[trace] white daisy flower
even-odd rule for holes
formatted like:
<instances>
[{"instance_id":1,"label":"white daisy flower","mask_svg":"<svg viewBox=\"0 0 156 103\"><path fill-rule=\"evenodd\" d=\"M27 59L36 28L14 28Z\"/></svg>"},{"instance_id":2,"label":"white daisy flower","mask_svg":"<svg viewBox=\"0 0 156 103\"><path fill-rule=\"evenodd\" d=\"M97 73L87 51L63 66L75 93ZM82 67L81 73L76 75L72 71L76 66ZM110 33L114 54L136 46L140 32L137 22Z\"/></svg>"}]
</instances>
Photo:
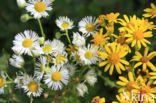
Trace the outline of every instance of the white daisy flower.
<instances>
[{"instance_id":1,"label":"white daisy flower","mask_svg":"<svg viewBox=\"0 0 156 103\"><path fill-rule=\"evenodd\" d=\"M79 57L80 55L80 59L83 63L84 61L84 64L89 65L97 62L98 58L97 54L96 53L98 49L98 47L93 47L92 45L88 45L87 49L86 47L80 47L78 51Z\"/></svg>"},{"instance_id":2,"label":"white daisy flower","mask_svg":"<svg viewBox=\"0 0 156 103\"><path fill-rule=\"evenodd\" d=\"M91 69L93 70L88 71L86 75L85 74L85 78L86 82L92 86L94 86L94 85L97 81L97 77L95 71L96 70Z\"/></svg>"},{"instance_id":3,"label":"white daisy flower","mask_svg":"<svg viewBox=\"0 0 156 103\"><path fill-rule=\"evenodd\" d=\"M40 84L38 80L37 79L33 79L35 78L29 76L29 78L27 78L27 82L25 79L24 85L22 87L27 94L27 96L29 96L30 98L31 95L35 97L39 97L43 91L43 90L40 86Z\"/></svg>"},{"instance_id":4,"label":"white daisy flower","mask_svg":"<svg viewBox=\"0 0 156 103\"><path fill-rule=\"evenodd\" d=\"M70 77L71 75L72 77L75 73L76 67L76 65L71 64L67 64L66 67L68 69Z\"/></svg>"},{"instance_id":5,"label":"white daisy flower","mask_svg":"<svg viewBox=\"0 0 156 103\"><path fill-rule=\"evenodd\" d=\"M64 30L68 30L73 28L74 27L73 23L72 19L71 21L68 17L58 17L60 18L56 19L56 25L63 31Z\"/></svg>"},{"instance_id":6,"label":"white daisy flower","mask_svg":"<svg viewBox=\"0 0 156 103\"><path fill-rule=\"evenodd\" d=\"M60 41L56 39L52 40L54 41L47 40L47 42L46 40L42 48L42 52L45 54L55 54L63 52L65 48L64 49L64 44Z\"/></svg>"},{"instance_id":7,"label":"white daisy flower","mask_svg":"<svg viewBox=\"0 0 156 103\"><path fill-rule=\"evenodd\" d=\"M63 53L59 53L56 55L55 56L53 59L53 62L55 66L63 66L66 62L67 64L67 53L65 52L61 52Z\"/></svg>"},{"instance_id":8,"label":"white daisy flower","mask_svg":"<svg viewBox=\"0 0 156 103\"><path fill-rule=\"evenodd\" d=\"M81 32L86 36L94 35L96 32L97 26L98 26L96 22L96 18L95 18L91 16L88 16L84 18L79 22L78 26L79 24L79 31Z\"/></svg>"},{"instance_id":9,"label":"white daisy flower","mask_svg":"<svg viewBox=\"0 0 156 103\"><path fill-rule=\"evenodd\" d=\"M37 63L36 62L36 66L35 77L38 79L36 80L41 80L43 77L45 71L47 59L46 57L40 57Z\"/></svg>"},{"instance_id":10,"label":"white daisy flower","mask_svg":"<svg viewBox=\"0 0 156 103\"><path fill-rule=\"evenodd\" d=\"M33 31L29 30L25 30L24 33L19 33L15 36L15 40L13 42L14 46L12 48L15 53L22 54L27 54L31 56L32 56L32 52L31 54L33 48L37 45L38 45L38 40L37 42L38 37L37 33L36 33Z\"/></svg>"},{"instance_id":11,"label":"white daisy flower","mask_svg":"<svg viewBox=\"0 0 156 103\"><path fill-rule=\"evenodd\" d=\"M51 68L51 72L45 75L45 80L44 81L46 85L47 83L47 86L53 90L61 90L63 88L63 84L66 85L68 84L69 74L67 69L62 67L52 66Z\"/></svg>"},{"instance_id":12,"label":"white daisy flower","mask_svg":"<svg viewBox=\"0 0 156 103\"><path fill-rule=\"evenodd\" d=\"M22 56L18 55L13 54L15 55L11 56L13 57L9 59L10 64L15 67L18 68L22 68L22 67L24 64L24 60Z\"/></svg>"},{"instance_id":13,"label":"white daisy flower","mask_svg":"<svg viewBox=\"0 0 156 103\"><path fill-rule=\"evenodd\" d=\"M76 88L77 88L77 90L80 96L84 96L84 94L88 92L88 90L87 86L83 83L79 83Z\"/></svg>"},{"instance_id":14,"label":"white daisy flower","mask_svg":"<svg viewBox=\"0 0 156 103\"><path fill-rule=\"evenodd\" d=\"M25 81L27 81L28 77L29 79L28 75L22 72L18 75L16 74L17 75L14 81L15 85L16 83L16 88L20 88L19 89L23 87L21 86L23 86Z\"/></svg>"},{"instance_id":15,"label":"white daisy flower","mask_svg":"<svg viewBox=\"0 0 156 103\"><path fill-rule=\"evenodd\" d=\"M31 13L32 16L33 14L34 18L39 18L48 16L47 10L48 11L52 10L52 4L51 0L29 0L27 4L26 5L26 10Z\"/></svg>"},{"instance_id":16,"label":"white daisy flower","mask_svg":"<svg viewBox=\"0 0 156 103\"><path fill-rule=\"evenodd\" d=\"M79 47L85 45L85 40L84 36L82 36L77 32L75 33L73 33L73 39L72 43L77 46Z\"/></svg>"},{"instance_id":17,"label":"white daisy flower","mask_svg":"<svg viewBox=\"0 0 156 103\"><path fill-rule=\"evenodd\" d=\"M24 0L16 0L18 7L23 8L26 6L26 1Z\"/></svg>"},{"instance_id":18,"label":"white daisy flower","mask_svg":"<svg viewBox=\"0 0 156 103\"><path fill-rule=\"evenodd\" d=\"M4 92L4 88L7 87L6 82L6 77L3 70L2 72L1 70L0 79L0 94L3 94Z\"/></svg>"}]
</instances>

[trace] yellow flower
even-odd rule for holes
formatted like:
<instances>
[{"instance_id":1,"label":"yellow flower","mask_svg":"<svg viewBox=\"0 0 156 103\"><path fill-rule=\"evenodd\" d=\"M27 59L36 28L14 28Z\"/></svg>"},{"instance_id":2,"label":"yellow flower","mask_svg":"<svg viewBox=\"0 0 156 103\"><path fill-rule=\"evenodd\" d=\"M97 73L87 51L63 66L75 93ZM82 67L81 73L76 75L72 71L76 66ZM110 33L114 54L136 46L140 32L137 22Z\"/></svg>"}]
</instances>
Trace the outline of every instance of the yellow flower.
<instances>
[{"instance_id":1,"label":"yellow flower","mask_svg":"<svg viewBox=\"0 0 156 103\"><path fill-rule=\"evenodd\" d=\"M127 42L126 43L125 32L121 32L119 36L115 35L114 35L116 39L115 42L119 44L126 50L130 53L131 53L131 50Z\"/></svg>"},{"instance_id":2,"label":"yellow flower","mask_svg":"<svg viewBox=\"0 0 156 103\"><path fill-rule=\"evenodd\" d=\"M108 35L104 35L103 32L103 27L102 29L101 27L100 32L96 32L95 36L94 34L94 39L90 41L93 41L96 46L100 45L101 47L106 43L108 43L107 39L108 41L110 38L106 36Z\"/></svg>"},{"instance_id":3,"label":"yellow flower","mask_svg":"<svg viewBox=\"0 0 156 103\"><path fill-rule=\"evenodd\" d=\"M135 89L139 88L139 86L138 83L135 81L132 72L130 72L128 73L128 79L126 77L123 76L119 76L119 79L121 80L116 82L118 85L123 86L119 89L118 92L123 92L123 91L133 91ZM129 79L129 80L128 80Z\"/></svg>"},{"instance_id":4,"label":"yellow flower","mask_svg":"<svg viewBox=\"0 0 156 103\"><path fill-rule=\"evenodd\" d=\"M110 22L115 22L116 23L118 19L116 18L121 14L117 13L109 13L111 14L107 14L105 17L107 21L108 20Z\"/></svg>"},{"instance_id":5,"label":"yellow flower","mask_svg":"<svg viewBox=\"0 0 156 103\"><path fill-rule=\"evenodd\" d=\"M127 52L119 45L115 43L111 43L110 45L105 45L105 51L107 52L98 52L96 53L100 56L98 57L102 59L107 59L105 60L98 65L101 67L106 65L104 72L105 70L105 72L108 71L108 70L110 67L109 74L112 75L114 68L115 67L118 73L121 74L121 70L125 71L125 66L124 68L123 64L128 65L129 65L129 62L125 61L127 60L121 59L127 55Z\"/></svg>"},{"instance_id":6,"label":"yellow flower","mask_svg":"<svg viewBox=\"0 0 156 103\"><path fill-rule=\"evenodd\" d=\"M142 57L142 54L137 51L135 53L135 57L134 55L131 61L135 61L139 62L135 64L134 67L135 68L140 67L138 66L143 65L143 68L144 72L147 68L147 65L151 70L156 71L156 69L154 65L150 62L151 59L156 56L156 52L152 52L148 54L149 49L147 46L144 51L144 55Z\"/></svg>"},{"instance_id":7,"label":"yellow flower","mask_svg":"<svg viewBox=\"0 0 156 103\"><path fill-rule=\"evenodd\" d=\"M152 2L151 4L151 8L148 8L144 9L144 13L145 11L146 13L142 15L145 17L149 17L153 18L156 17L156 7Z\"/></svg>"},{"instance_id":8,"label":"yellow flower","mask_svg":"<svg viewBox=\"0 0 156 103\"><path fill-rule=\"evenodd\" d=\"M127 39L126 42L130 42L131 43L131 47L137 46L139 50L141 47L141 43L145 48L147 45L148 44L152 44L147 40L144 38L148 38L152 37L152 31L145 31L148 29L146 27L140 26L136 26L134 27L130 26L130 28L127 28L128 33L124 36L128 38Z\"/></svg>"},{"instance_id":9,"label":"yellow flower","mask_svg":"<svg viewBox=\"0 0 156 103\"><path fill-rule=\"evenodd\" d=\"M93 98L91 102L92 103L105 103L105 98L103 98L105 97L101 98L98 96L97 96Z\"/></svg>"},{"instance_id":10,"label":"yellow flower","mask_svg":"<svg viewBox=\"0 0 156 103\"><path fill-rule=\"evenodd\" d=\"M105 20L105 15L100 15L96 20L97 23L99 24L103 24Z\"/></svg>"},{"instance_id":11,"label":"yellow flower","mask_svg":"<svg viewBox=\"0 0 156 103\"><path fill-rule=\"evenodd\" d=\"M142 26L150 30L155 29L156 29L156 25L154 25L154 22L149 22L148 19L146 19L142 18L140 21L141 24L139 25Z\"/></svg>"},{"instance_id":12,"label":"yellow flower","mask_svg":"<svg viewBox=\"0 0 156 103\"><path fill-rule=\"evenodd\" d=\"M129 19L127 15L123 15L124 19L119 19L119 23L123 26L119 28L120 33L121 32L126 30L126 28L130 28L130 26L134 27L138 22L138 17L137 19L136 15L134 15L131 17L130 15Z\"/></svg>"}]
</instances>

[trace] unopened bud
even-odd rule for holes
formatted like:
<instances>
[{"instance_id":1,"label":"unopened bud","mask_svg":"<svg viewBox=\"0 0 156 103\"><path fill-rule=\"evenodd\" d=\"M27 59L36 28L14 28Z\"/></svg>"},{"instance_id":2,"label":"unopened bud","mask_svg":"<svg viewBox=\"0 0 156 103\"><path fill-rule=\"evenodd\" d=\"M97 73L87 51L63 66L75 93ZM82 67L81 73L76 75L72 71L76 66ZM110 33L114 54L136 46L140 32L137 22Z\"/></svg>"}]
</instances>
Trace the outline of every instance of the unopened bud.
<instances>
[{"instance_id":1,"label":"unopened bud","mask_svg":"<svg viewBox=\"0 0 156 103\"><path fill-rule=\"evenodd\" d=\"M32 17L27 14L23 14L20 19L21 19L22 22L26 22L31 19L31 18Z\"/></svg>"},{"instance_id":2,"label":"unopened bud","mask_svg":"<svg viewBox=\"0 0 156 103\"><path fill-rule=\"evenodd\" d=\"M39 36L38 41L40 44L44 44L45 39L43 38L45 37L40 37Z\"/></svg>"}]
</instances>

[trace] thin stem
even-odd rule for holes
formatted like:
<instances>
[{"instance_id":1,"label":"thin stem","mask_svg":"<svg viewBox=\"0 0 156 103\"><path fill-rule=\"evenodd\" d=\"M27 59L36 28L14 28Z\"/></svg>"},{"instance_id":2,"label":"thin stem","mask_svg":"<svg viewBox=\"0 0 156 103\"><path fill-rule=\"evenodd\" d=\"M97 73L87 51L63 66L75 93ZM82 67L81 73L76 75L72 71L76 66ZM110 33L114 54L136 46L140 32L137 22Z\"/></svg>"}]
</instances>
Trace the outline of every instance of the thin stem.
<instances>
[{"instance_id":1,"label":"thin stem","mask_svg":"<svg viewBox=\"0 0 156 103\"><path fill-rule=\"evenodd\" d=\"M31 94L30 99L30 103L33 103L33 96Z\"/></svg>"},{"instance_id":2,"label":"thin stem","mask_svg":"<svg viewBox=\"0 0 156 103\"><path fill-rule=\"evenodd\" d=\"M39 24L42 36L43 37L45 38L45 33L44 33L42 25L40 19L37 19L37 20Z\"/></svg>"},{"instance_id":3,"label":"thin stem","mask_svg":"<svg viewBox=\"0 0 156 103\"><path fill-rule=\"evenodd\" d=\"M24 65L22 68L24 72L25 74L26 72L26 71L24 67Z\"/></svg>"},{"instance_id":4,"label":"thin stem","mask_svg":"<svg viewBox=\"0 0 156 103\"><path fill-rule=\"evenodd\" d=\"M8 78L10 81L15 81L6 73L5 73Z\"/></svg>"},{"instance_id":5,"label":"thin stem","mask_svg":"<svg viewBox=\"0 0 156 103\"><path fill-rule=\"evenodd\" d=\"M34 55L33 59L34 65L34 71L36 71L36 57Z\"/></svg>"},{"instance_id":6,"label":"thin stem","mask_svg":"<svg viewBox=\"0 0 156 103\"><path fill-rule=\"evenodd\" d=\"M68 40L68 41L70 44L71 46L72 44L68 34L68 30L66 30L66 36Z\"/></svg>"}]
</instances>

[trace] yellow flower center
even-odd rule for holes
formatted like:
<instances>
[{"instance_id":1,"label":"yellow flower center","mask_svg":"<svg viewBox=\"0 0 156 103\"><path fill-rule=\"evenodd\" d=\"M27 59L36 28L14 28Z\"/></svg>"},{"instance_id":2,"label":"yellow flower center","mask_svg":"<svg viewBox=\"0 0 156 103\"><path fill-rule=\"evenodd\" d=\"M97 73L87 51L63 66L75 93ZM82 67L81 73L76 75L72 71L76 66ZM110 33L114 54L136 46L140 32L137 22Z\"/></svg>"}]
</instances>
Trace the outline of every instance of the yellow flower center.
<instances>
[{"instance_id":1,"label":"yellow flower center","mask_svg":"<svg viewBox=\"0 0 156 103\"><path fill-rule=\"evenodd\" d=\"M103 40L105 40L103 35L95 34L94 39L94 43L97 45L99 45L105 41Z\"/></svg>"},{"instance_id":2,"label":"yellow flower center","mask_svg":"<svg viewBox=\"0 0 156 103\"><path fill-rule=\"evenodd\" d=\"M30 82L28 86L29 91L32 92L37 92L38 88L38 83L36 82Z\"/></svg>"},{"instance_id":3,"label":"yellow flower center","mask_svg":"<svg viewBox=\"0 0 156 103\"><path fill-rule=\"evenodd\" d=\"M150 59L146 56L143 57L139 60L143 63L147 63L149 60Z\"/></svg>"},{"instance_id":4,"label":"yellow flower center","mask_svg":"<svg viewBox=\"0 0 156 103\"><path fill-rule=\"evenodd\" d=\"M53 72L51 76L52 80L56 82L60 81L62 77L62 74L59 72Z\"/></svg>"},{"instance_id":5,"label":"yellow flower center","mask_svg":"<svg viewBox=\"0 0 156 103\"><path fill-rule=\"evenodd\" d=\"M22 44L24 46L22 47L29 48L31 47L33 42L32 41L31 39L25 39Z\"/></svg>"},{"instance_id":6,"label":"yellow flower center","mask_svg":"<svg viewBox=\"0 0 156 103\"><path fill-rule=\"evenodd\" d=\"M93 53L91 51L87 51L84 56L85 56L86 59L92 59L93 57Z\"/></svg>"},{"instance_id":7,"label":"yellow flower center","mask_svg":"<svg viewBox=\"0 0 156 103\"><path fill-rule=\"evenodd\" d=\"M70 27L68 26L70 26L68 22L63 22L62 25L62 27L66 29Z\"/></svg>"},{"instance_id":8,"label":"yellow flower center","mask_svg":"<svg viewBox=\"0 0 156 103\"><path fill-rule=\"evenodd\" d=\"M155 8L152 10L152 14L155 15L156 15L156 8Z\"/></svg>"},{"instance_id":9,"label":"yellow flower center","mask_svg":"<svg viewBox=\"0 0 156 103\"><path fill-rule=\"evenodd\" d=\"M117 43L122 44L120 45L124 45L126 42L126 41L124 37L120 37L117 39Z\"/></svg>"},{"instance_id":10,"label":"yellow flower center","mask_svg":"<svg viewBox=\"0 0 156 103\"><path fill-rule=\"evenodd\" d=\"M92 32L96 29L95 28L94 24L89 23L89 24L86 25L86 29L88 32Z\"/></svg>"},{"instance_id":11,"label":"yellow flower center","mask_svg":"<svg viewBox=\"0 0 156 103\"><path fill-rule=\"evenodd\" d=\"M45 53L49 53L53 50L52 49L51 45L47 44L45 46L44 44L43 51Z\"/></svg>"},{"instance_id":12,"label":"yellow flower center","mask_svg":"<svg viewBox=\"0 0 156 103\"><path fill-rule=\"evenodd\" d=\"M65 62L66 59L67 58L61 55L58 55L56 58L56 62L57 64L61 64L61 62Z\"/></svg>"},{"instance_id":13,"label":"yellow flower center","mask_svg":"<svg viewBox=\"0 0 156 103\"><path fill-rule=\"evenodd\" d=\"M6 83L5 82L4 78L2 77L0 77L0 88L4 87Z\"/></svg>"},{"instance_id":14,"label":"yellow flower center","mask_svg":"<svg viewBox=\"0 0 156 103\"><path fill-rule=\"evenodd\" d=\"M44 3L40 1L41 2L37 2L34 6L35 10L39 12L44 12L46 10L46 6L45 3Z\"/></svg>"},{"instance_id":15,"label":"yellow flower center","mask_svg":"<svg viewBox=\"0 0 156 103\"><path fill-rule=\"evenodd\" d=\"M134 32L133 37L137 40L139 40L144 39L144 35L142 31L138 30Z\"/></svg>"},{"instance_id":16,"label":"yellow flower center","mask_svg":"<svg viewBox=\"0 0 156 103\"><path fill-rule=\"evenodd\" d=\"M108 59L109 63L114 64L116 64L120 61L120 57L118 53L111 53L110 55L109 53Z\"/></svg>"},{"instance_id":17,"label":"yellow flower center","mask_svg":"<svg viewBox=\"0 0 156 103\"><path fill-rule=\"evenodd\" d=\"M41 73L44 69L44 65L42 63L40 67L40 71Z\"/></svg>"},{"instance_id":18,"label":"yellow flower center","mask_svg":"<svg viewBox=\"0 0 156 103\"><path fill-rule=\"evenodd\" d=\"M127 85L128 90L136 89L135 88L134 86L138 85L137 84L137 83L133 81L130 81Z\"/></svg>"}]
</instances>

